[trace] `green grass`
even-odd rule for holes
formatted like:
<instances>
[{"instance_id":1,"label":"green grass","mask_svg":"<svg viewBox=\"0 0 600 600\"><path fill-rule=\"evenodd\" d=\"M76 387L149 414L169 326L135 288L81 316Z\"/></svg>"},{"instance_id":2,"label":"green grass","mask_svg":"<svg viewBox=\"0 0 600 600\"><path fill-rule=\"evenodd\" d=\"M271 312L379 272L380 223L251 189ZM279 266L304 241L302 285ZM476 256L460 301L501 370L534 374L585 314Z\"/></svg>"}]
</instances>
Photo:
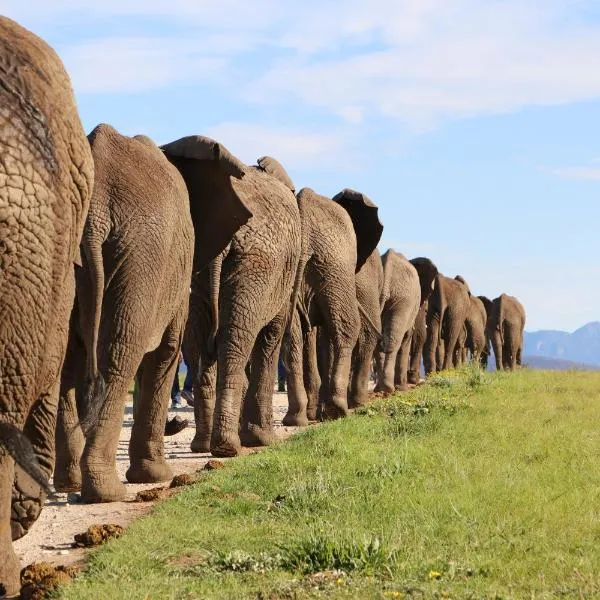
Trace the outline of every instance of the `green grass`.
<instances>
[{"instance_id":1,"label":"green grass","mask_svg":"<svg viewBox=\"0 0 600 600\"><path fill-rule=\"evenodd\" d=\"M442 374L410 393L372 404L351 417L306 430L284 443L232 462L223 470L204 474L199 483L155 508L153 514L134 523L123 537L92 553L86 573L60 593L64 599L130 598L262 598L588 598L600 596L600 374L580 372L548 372L524 370L514 374L484 374L468 368L460 373Z\"/></svg>"}]
</instances>

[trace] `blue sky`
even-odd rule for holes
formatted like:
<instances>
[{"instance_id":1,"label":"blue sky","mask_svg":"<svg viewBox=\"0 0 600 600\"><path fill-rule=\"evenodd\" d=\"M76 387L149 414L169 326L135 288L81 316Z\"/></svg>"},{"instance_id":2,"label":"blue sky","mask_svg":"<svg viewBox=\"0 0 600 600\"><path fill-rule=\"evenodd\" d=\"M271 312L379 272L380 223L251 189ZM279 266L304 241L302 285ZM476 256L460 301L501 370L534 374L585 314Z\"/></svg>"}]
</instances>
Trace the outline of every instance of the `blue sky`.
<instances>
[{"instance_id":1,"label":"blue sky","mask_svg":"<svg viewBox=\"0 0 600 600\"><path fill-rule=\"evenodd\" d=\"M58 51L70 72L86 132L105 121L127 134L145 133L160 143L197 132L216 138L247 164L267 153L282 160L298 187L309 186L329 196L348 186L364 192L378 204L385 229L380 250L393 247L409 256L427 255L448 275L463 274L474 293L495 296L504 291L518 296L528 309L528 330L547 328L572 330L600 316L600 3L593 0L305 0L301 3L288 0L53 0L0 0L0 11L42 36Z\"/></svg>"}]
</instances>

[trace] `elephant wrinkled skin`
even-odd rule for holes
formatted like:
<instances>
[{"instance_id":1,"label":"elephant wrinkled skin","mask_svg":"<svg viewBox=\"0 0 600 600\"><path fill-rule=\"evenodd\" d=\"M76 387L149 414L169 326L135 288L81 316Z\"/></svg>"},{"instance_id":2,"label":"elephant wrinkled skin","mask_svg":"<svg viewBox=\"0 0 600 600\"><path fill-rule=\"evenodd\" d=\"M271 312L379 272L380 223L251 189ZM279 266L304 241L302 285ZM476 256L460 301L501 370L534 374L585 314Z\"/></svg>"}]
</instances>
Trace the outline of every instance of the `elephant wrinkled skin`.
<instances>
[{"instance_id":1,"label":"elephant wrinkled skin","mask_svg":"<svg viewBox=\"0 0 600 600\"><path fill-rule=\"evenodd\" d=\"M181 171L189 190L196 240L189 320L184 342L184 355L194 374L194 406L196 422L196 435L192 443L192 452L211 451L214 456L234 456L240 453L241 445L253 446L270 444L274 437L272 405L273 385L281 341L291 316L290 300L296 279L301 248L300 213L289 180L271 171L276 161L262 157L258 168L244 165L214 140L192 136L162 146L168 157ZM223 227L200 234L205 224L207 206L223 225L234 229L234 218L243 223L208 266L203 261L203 246L222 232ZM211 152L219 159L212 163L190 165L189 156ZM227 174L234 167L241 177L230 181Z\"/></svg>"},{"instance_id":2,"label":"elephant wrinkled skin","mask_svg":"<svg viewBox=\"0 0 600 600\"><path fill-rule=\"evenodd\" d=\"M0 208L0 557L0 589L9 596L19 591L19 566L10 539L22 536L38 516L44 500L42 486L48 479L54 463L54 436L59 378L67 342L69 316L74 298L73 262L79 261L78 249L93 183L93 160L77 111L69 79L58 56L46 43L11 20L0 16ZM21 455L18 446L21 441L25 450L33 448L33 453ZM34 482L23 469L37 476Z\"/></svg>"},{"instance_id":3,"label":"elephant wrinkled skin","mask_svg":"<svg viewBox=\"0 0 600 600\"><path fill-rule=\"evenodd\" d=\"M316 420L319 405L325 417L334 419L348 413L348 391L352 354L361 330L361 313L367 319L368 311L359 307L356 288L356 274L368 260L379 242L383 228L378 218L377 207L364 195L346 188L332 199L320 195L308 188L303 188L297 195L302 221L302 258L299 269L301 282L297 305L294 313L289 346L284 349L283 357L287 372L289 408L283 422L287 425L305 425L311 420ZM378 335L378 327L373 322L372 329Z\"/></svg>"},{"instance_id":4,"label":"elephant wrinkled skin","mask_svg":"<svg viewBox=\"0 0 600 600\"><path fill-rule=\"evenodd\" d=\"M427 326L427 335L424 350L424 361L426 374L452 368L455 360L455 353L459 345L459 338L463 329L469 307L469 293L467 284L438 273L436 277L433 291L428 301Z\"/></svg>"},{"instance_id":5,"label":"elephant wrinkled skin","mask_svg":"<svg viewBox=\"0 0 600 600\"><path fill-rule=\"evenodd\" d=\"M101 124L88 135L95 166L95 184L82 241L83 267L76 272L79 327L86 353L70 352L63 376L60 418L68 418L73 409L73 387L85 375L91 393L85 421L90 421L80 465L82 498L89 502L117 501L125 496L125 488L117 476L115 460L128 386L138 372L140 389L129 447L130 465L126 475L129 482L147 483L171 479L172 472L164 457L163 436L171 389L188 310L194 238L187 192L183 179L155 144L145 136L125 137L108 125ZM65 490L78 487L75 465L79 457L75 454L57 462L57 480ZM74 444L66 443L66 451L77 452ZM73 330L69 344L78 344ZM62 431L69 428L59 422Z\"/></svg>"},{"instance_id":6,"label":"elephant wrinkled skin","mask_svg":"<svg viewBox=\"0 0 600 600\"><path fill-rule=\"evenodd\" d=\"M356 295L360 313L360 329L358 339L352 354L352 366L348 399L348 408L357 408L367 403L368 393L368 385L374 353L381 336L381 319L380 298L384 283L384 274L381 256L376 248L356 274Z\"/></svg>"},{"instance_id":7,"label":"elephant wrinkled skin","mask_svg":"<svg viewBox=\"0 0 600 600\"><path fill-rule=\"evenodd\" d=\"M503 293L493 301L487 326L488 332L494 352L497 370L513 370L522 364L523 336L526 318L525 310L522 304L514 297Z\"/></svg>"},{"instance_id":8,"label":"elephant wrinkled skin","mask_svg":"<svg viewBox=\"0 0 600 600\"><path fill-rule=\"evenodd\" d=\"M379 358L378 380L375 390L391 393L397 388L403 390L408 389L410 364L410 355L414 328L418 317L432 292L438 268L427 258L419 257L409 261L401 254L389 249L382 257L384 272L384 285L381 297L382 323L383 328L381 347L382 354ZM418 366L416 366L417 375L412 375L413 383L418 382ZM418 359L420 363L420 350ZM417 335L421 335L420 330Z\"/></svg>"}]
</instances>

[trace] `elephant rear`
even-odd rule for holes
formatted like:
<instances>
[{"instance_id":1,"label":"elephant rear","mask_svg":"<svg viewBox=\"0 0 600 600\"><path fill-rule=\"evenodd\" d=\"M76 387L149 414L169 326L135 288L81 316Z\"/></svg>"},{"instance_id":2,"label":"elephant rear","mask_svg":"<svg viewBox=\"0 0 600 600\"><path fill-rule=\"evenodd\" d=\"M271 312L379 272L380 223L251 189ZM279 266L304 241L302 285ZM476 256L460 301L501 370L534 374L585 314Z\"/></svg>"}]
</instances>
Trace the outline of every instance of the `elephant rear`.
<instances>
[{"instance_id":1,"label":"elephant rear","mask_svg":"<svg viewBox=\"0 0 600 600\"><path fill-rule=\"evenodd\" d=\"M0 16L0 129L0 312L0 442L21 466L13 470L13 462L0 450L0 556L0 583L10 593L18 592L18 565L10 544L10 530L14 539L24 534L39 514L43 500L41 489L46 483L53 466L53 433L56 416L57 386L66 346L69 316L74 296L74 262L79 262L79 243L93 183L93 164L89 148L77 111L69 79L58 56L46 43L11 20ZM23 471L35 478L40 488L33 487ZM11 516L11 494L13 499L12 528L7 526Z\"/></svg>"}]
</instances>

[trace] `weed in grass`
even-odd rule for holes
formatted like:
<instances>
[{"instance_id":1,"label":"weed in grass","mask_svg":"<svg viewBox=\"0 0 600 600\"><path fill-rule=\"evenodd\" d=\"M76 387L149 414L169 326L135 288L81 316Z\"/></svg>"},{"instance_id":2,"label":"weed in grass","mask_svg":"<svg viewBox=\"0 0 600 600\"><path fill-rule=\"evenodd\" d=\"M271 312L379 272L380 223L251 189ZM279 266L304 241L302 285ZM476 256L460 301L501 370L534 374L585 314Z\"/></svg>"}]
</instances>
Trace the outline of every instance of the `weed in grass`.
<instances>
[{"instance_id":1,"label":"weed in grass","mask_svg":"<svg viewBox=\"0 0 600 600\"><path fill-rule=\"evenodd\" d=\"M282 558L279 554L271 555L264 552L254 556L240 550L236 550L228 553L219 553L214 557L210 558L208 562L209 566L215 570L222 572L228 571L233 572L248 572L263 573L280 568L282 562Z\"/></svg>"},{"instance_id":2,"label":"weed in grass","mask_svg":"<svg viewBox=\"0 0 600 600\"><path fill-rule=\"evenodd\" d=\"M358 542L354 540L336 540L320 535L310 537L286 546L281 546L282 560L282 567L291 571L298 571L304 574L338 570L346 572L358 571L366 575L381 574L389 574L396 564L398 559L398 552L394 550L388 550L377 537Z\"/></svg>"}]
</instances>

